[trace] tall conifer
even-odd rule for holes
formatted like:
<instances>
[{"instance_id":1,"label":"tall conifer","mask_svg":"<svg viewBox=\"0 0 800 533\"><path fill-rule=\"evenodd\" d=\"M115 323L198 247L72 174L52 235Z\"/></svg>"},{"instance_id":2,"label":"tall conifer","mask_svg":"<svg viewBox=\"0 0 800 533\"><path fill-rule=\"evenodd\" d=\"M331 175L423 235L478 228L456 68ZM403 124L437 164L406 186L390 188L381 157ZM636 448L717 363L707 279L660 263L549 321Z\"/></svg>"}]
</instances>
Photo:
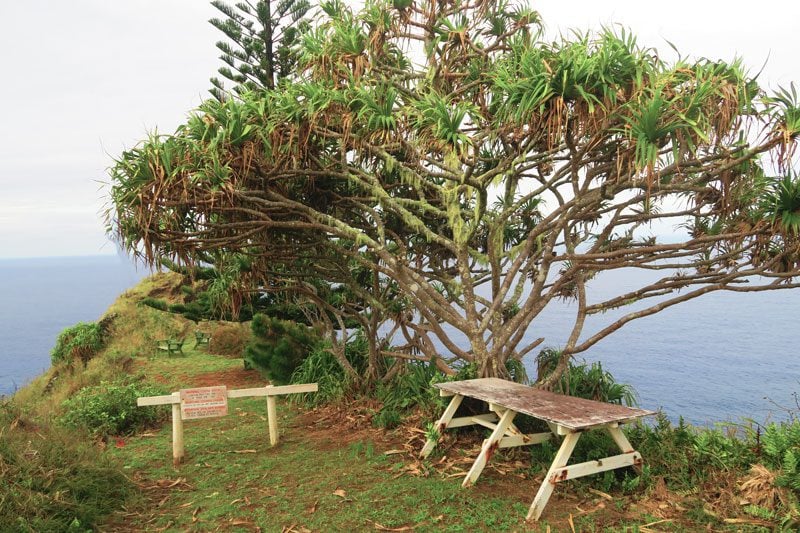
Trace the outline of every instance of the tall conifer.
<instances>
[{"instance_id":1,"label":"tall conifer","mask_svg":"<svg viewBox=\"0 0 800 533\"><path fill-rule=\"evenodd\" d=\"M291 49L292 44L296 41L299 31L306 22L305 17L310 7L308 0L284 0L272 1L266 0L238 2L232 5L219 0L214 0L210 3L225 16L221 18L212 18L209 22L226 36L227 40L221 40L215 44L222 53L220 59L226 64L217 71L223 78L234 83L232 90L238 94L245 90L274 88L277 79L287 76L293 69L295 62ZM219 100L224 100L226 92L223 79L213 76L211 94Z\"/></svg>"}]
</instances>

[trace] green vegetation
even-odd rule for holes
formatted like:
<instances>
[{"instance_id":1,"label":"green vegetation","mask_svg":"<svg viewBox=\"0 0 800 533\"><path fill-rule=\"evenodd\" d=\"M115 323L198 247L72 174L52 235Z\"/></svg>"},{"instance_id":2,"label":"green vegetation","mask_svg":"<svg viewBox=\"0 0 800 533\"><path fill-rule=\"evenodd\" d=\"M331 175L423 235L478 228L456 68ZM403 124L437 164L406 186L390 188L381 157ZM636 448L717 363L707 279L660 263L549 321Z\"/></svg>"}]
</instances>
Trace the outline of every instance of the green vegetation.
<instances>
[{"instance_id":1,"label":"green vegetation","mask_svg":"<svg viewBox=\"0 0 800 533\"><path fill-rule=\"evenodd\" d=\"M772 423L768 425L763 433L759 452L763 451L763 458L765 465L780 473L775 481L778 486L790 488L800 495L800 421L795 420L788 423Z\"/></svg>"},{"instance_id":2,"label":"green vegetation","mask_svg":"<svg viewBox=\"0 0 800 533\"><path fill-rule=\"evenodd\" d=\"M570 360L566 370L554 384L553 390L559 393L594 400L633 406L637 404L636 391L629 385L617 383L611 374L604 370L600 361L589 364L585 362L580 363ZM555 369L562 358L562 354L559 350L549 349L543 349L537 357L537 368L540 379L549 376Z\"/></svg>"},{"instance_id":3,"label":"green vegetation","mask_svg":"<svg viewBox=\"0 0 800 533\"><path fill-rule=\"evenodd\" d=\"M74 396L62 402L63 414L58 421L69 427L84 429L94 435L102 436L131 434L153 426L158 422L166 418L167 412L164 407L153 409L141 409L136 406L137 397L158 395L167 393L163 388L148 384L124 380L110 383L103 381L100 385L81 388Z\"/></svg>"},{"instance_id":4,"label":"green vegetation","mask_svg":"<svg viewBox=\"0 0 800 533\"><path fill-rule=\"evenodd\" d=\"M172 391L192 385L225 383L236 389L264 383L258 372L243 370L240 357L222 356L188 347L184 358L168 358L154 353L148 339L168 329L193 331L195 324L138 303L155 294L171 303L185 296L173 274L150 278L121 297L112 307L116 324L104 347L85 365L55 370L17 393L0 414L0 531L71 531L128 529L207 530L218 528L279 530L290 525L316 530L352 530L412 527L418 531L522 530L531 527L522 521L534 491L555 452L556 443L497 452L481 479L480 490L463 491L458 480L486 434L484 428L447 431L435 457L421 463L416 456L442 406L430 384L443 380L475 377L476 366L466 365L454 376L445 376L429 363L389 364L390 378L366 394L349 381L326 344L319 344L293 373L293 382L320 382L320 392L303 402L279 401L281 444L269 448L263 399L231 399L229 417L186 422L185 429L187 461L176 472L170 461L170 426L155 407L132 408L134 397ZM627 427L626 434L646 459L642 471L622 470L569 482L567 492L557 493L539 528L580 531L626 531L661 520L659 530L675 531L792 528L798 525L797 451L800 444L800 422L792 421L760 427L755 422L701 429L671 423L661 414L654 422ZM624 400L611 375L576 363L568 373L575 390L592 397L612 391L605 399ZM614 450L614 443L602 432L590 432L582 438L572 460L594 460ZM354 331L344 353L354 368L363 369L368 355L368 339ZM238 324L208 322L204 328L243 331ZM147 378L133 381L117 381L121 373Z\"/></svg>"},{"instance_id":5,"label":"green vegetation","mask_svg":"<svg viewBox=\"0 0 800 533\"><path fill-rule=\"evenodd\" d=\"M111 169L109 227L132 254L170 268L123 295L98 323L77 325L62 332L52 353L53 368L0 407L0 529L12 531L77 531L125 528L163 530L386 530L451 531L543 529L586 531L670 530L796 528L800 522L800 421L698 429L660 417L625 429L646 460L641 470L617 470L567 484L572 498L557 497L542 525L524 524L525 510L557 444L496 451L477 491L463 491L458 483L487 429L469 428L440 435L431 422L442 405L431 385L443 380L493 375L528 382L523 360L547 339L524 340L542 312L555 300L574 300L578 313L565 345L539 353L536 383L566 394L631 405L637 396L597 364L577 363L574 358L631 321L716 290L753 291L800 287L799 180L792 167L800 126L800 103L794 90L766 93L739 62L679 59L669 64L622 29L546 40L536 11L504 2L369 0L358 13L339 0L324 1L314 22L304 19L310 5L303 0L228 4L212 2L225 17L210 22L224 34L221 75L236 84L229 95L215 78L213 93L172 135L154 135L122 154ZM280 405L282 443L268 448L264 399L232 400L230 416L186 422L186 463L174 470L162 408L135 408L135 397L213 384L241 387L264 384L259 373L241 368L243 356L277 382L319 383L319 392ZM633 267L659 272L660 280L592 302L586 290L601 271ZM190 339L198 327L212 336L207 352L188 346L178 359L159 356L154 339ZM575 462L603 458L616 446L606 434L589 432L574 453ZM647 233L653 223L683 223L689 236L661 244ZM591 316L612 309L629 309L598 331L584 331ZM444 440L431 460L416 459L425 436Z\"/></svg>"},{"instance_id":6,"label":"green vegetation","mask_svg":"<svg viewBox=\"0 0 800 533\"><path fill-rule=\"evenodd\" d=\"M391 377L387 357L430 363L447 373L472 362L479 376L509 377L509 365L534 353L548 338L526 340L547 308L560 300L575 301L576 314L555 366L538 380L548 388L560 380L572 358L634 321L715 291L752 292L800 287L800 244L797 209L800 199L796 144L800 136L800 102L795 91L765 89L743 63L681 55L674 60L639 44L631 32L612 25L597 32L566 32L550 40L533 3L369 0L358 10L339 0L321 1L318 16L296 35L290 70L280 76L254 67L276 63L267 46L275 40L255 34L271 4L262 1L259 14L238 3L219 27L241 48L223 59L238 70L242 90L233 97L205 100L172 135L152 135L120 155L110 171L109 228L130 252L156 264L166 257L180 257L191 265L213 265L219 275L218 300L236 305L247 294L281 294L309 311L308 321L321 328L349 379L368 389ZM657 279L602 297L590 289L605 272L629 268L648 270ZM367 364L357 373L336 344L355 321L369 339ZM665 243L651 234L652 226L683 224ZM611 310L621 311L601 328L590 317ZM386 330L403 338L399 347L382 342ZM235 29L239 14L249 30Z\"/></svg>"},{"instance_id":7,"label":"green vegetation","mask_svg":"<svg viewBox=\"0 0 800 533\"><path fill-rule=\"evenodd\" d=\"M218 70L220 76L235 83L233 91L237 93L254 89L274 89L276 78L281 79L294 71L295 55L292 51L302 28L307 28L308 23L304 18L310 7L308 0L259 0L255 2L228 4L219 0L213 0L212 4L225 18L211 18L210 23L226 36L226 41L217 42L216 46L223 54L220 58L226 65ZM225 100L228 95L221 80L212 77L212 95L219 100Z\"/></svg>"},{"instance_id":8,"label":"green vegetation","mask_svg":"<svg viewBox=\"0 0 800 533\"><path fill-rule=\"evenodd\" d=\"M0 531L9 532L61 533L65 532L82 533L93 528L100 520L126 503L135 492L135 487L119 466L117 461L97 448L93 442L77 437L75 433L44 425L25 416L11 403L1 402L0 407Z\"/></svg>"},{"instance_id":9,"label":"green vegetation","mask_svg":"<svg viewBox=\"0 0 800 533\"><path fill-rule=\"evenodd\" d=\"M79 323L62 331L57 338L55 346L51 352L51 360L53 364L64 362L82 361L85 365L103 347L106 333L104 326L97 323Z\"/></svg>"},{"instance_id":10,"label":"green vegetation","mask_svg":"<svg viewBox=\"0 0 800 533\"><path fill-rule=\"evenodd\" d=\"M264 371L269 378L280 383L287 383L292 379L292 375L310 353L322 341L316 331L302 324L295 323L267 316L263 314L256 314L251 323L253 338L247 346L244 353L245 360L255 368Z\"/></svg>"}]
</instances>

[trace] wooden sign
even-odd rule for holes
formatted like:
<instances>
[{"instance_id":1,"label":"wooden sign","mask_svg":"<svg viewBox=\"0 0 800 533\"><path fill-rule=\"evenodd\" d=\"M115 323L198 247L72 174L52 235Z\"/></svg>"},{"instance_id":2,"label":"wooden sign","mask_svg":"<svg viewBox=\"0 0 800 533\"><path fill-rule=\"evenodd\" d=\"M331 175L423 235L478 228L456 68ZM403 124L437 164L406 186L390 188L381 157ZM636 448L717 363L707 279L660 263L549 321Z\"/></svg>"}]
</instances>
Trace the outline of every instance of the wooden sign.
<instances>
[{"instance_id":1,"label":"wooden sign","mask_svg":"<svg viewBox=\"0 0 800 533\"><path fill-rule=\"evenodd\" d=\"M185 420L214 417L226 416L228 413L227 397L228 398L227 390L225 386L208 387L185 389L180 390L180 400L181 418Z\"/></svg>"}]
</instances>

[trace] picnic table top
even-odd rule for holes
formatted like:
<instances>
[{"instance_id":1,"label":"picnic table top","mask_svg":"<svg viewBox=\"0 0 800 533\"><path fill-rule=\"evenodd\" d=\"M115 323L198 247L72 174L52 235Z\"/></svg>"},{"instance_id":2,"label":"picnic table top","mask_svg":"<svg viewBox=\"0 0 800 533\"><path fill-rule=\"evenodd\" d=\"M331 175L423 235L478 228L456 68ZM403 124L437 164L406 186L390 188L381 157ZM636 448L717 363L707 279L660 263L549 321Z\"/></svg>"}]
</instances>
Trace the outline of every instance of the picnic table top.
<instances>
[{"instance_id":1,"label":"picnic table top","mask_svg":"<svg viewBox=\"0 0 800 533\"><path fill-rule=\"evenodd\" d=\"M460 381L439 383L434 386L444 391L474 398L498 405L514 411L566 427L573 430L581 430L604 424L629 422L639 417L656 414L652 411L568 396L534 388L498 378L483 378Z\"/></svg>"}]
</instances>

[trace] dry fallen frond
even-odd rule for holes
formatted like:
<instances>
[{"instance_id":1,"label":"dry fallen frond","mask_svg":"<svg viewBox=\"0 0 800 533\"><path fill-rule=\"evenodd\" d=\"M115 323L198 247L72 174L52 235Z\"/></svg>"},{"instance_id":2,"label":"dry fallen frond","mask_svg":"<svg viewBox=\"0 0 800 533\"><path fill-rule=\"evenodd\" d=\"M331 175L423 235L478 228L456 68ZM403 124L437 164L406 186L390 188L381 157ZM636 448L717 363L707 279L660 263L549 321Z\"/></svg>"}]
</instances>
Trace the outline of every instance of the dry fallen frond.
<instances>
[{"instance_id":1,"label":"dry fallen frond","mask_svg":"<svg viewBox=\"0 0 800 533\"><path fill-rule=\"evenodd\" d=\"M785 500L785 495L781 494L781 489L775 485L777 473L760 464L755 464L751 468L749 473L740 484L739 488L744 499L750 504L772 510L783 500Z\"/></svg>"}]
</instances>

